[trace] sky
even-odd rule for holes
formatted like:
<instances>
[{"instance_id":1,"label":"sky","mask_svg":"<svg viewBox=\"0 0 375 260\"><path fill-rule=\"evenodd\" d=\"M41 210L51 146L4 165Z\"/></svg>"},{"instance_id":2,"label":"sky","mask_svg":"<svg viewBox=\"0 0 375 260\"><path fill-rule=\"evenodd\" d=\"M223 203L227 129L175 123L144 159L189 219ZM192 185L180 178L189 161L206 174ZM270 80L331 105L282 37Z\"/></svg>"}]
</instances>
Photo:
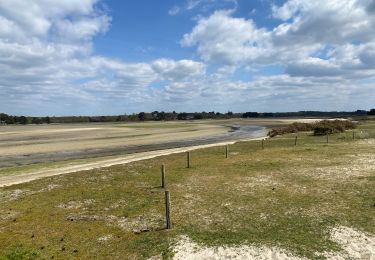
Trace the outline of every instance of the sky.
<instances>
[{"instance_id":1,"label":"sky","mask_svg":"<svg viewBox=\"0 0 375 260\"><path fill-rule=\"evenodd\" d=\"M329 111L348 111L375 108L375 0L162 0L0 0L0 112L16 115L40 116L129 114L144 111L166 111L189 112L198 111L241 112L252 111L265 112L314 110Z\"/></svg>"}]
</instances>

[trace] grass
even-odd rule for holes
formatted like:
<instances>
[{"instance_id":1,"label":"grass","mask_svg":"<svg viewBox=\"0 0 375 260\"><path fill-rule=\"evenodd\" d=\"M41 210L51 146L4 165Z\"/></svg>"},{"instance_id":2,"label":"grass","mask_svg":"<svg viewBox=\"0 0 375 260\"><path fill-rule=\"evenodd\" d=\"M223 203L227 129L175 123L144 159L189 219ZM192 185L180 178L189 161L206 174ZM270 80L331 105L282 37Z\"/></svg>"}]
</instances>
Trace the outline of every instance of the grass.
<instances>
[{"instance_id":1,"label":"grass","mask_svg":"<svg viewBox=\"0 0 375 260\"><path fill-rule=\"evenodd\" d=\"M186 154L177 154L128 164L52 177L0 189L0 259L57 259L141 259L157 255L167 258L173 254L170 247L180 235L187 235L195 241L208 245L229 245L248 244L276 246L290 250L295 254L318 260L317 252L341 250L338 245L329 239L329 229L337 225L344 225L375 234L374 204L375 198L375 162L374 155L375 121L369 121L360 125L356 132L357 140L352 140L352 132L331 135L327 145L325 137L317 137L307 133L298 133L298 145L294 147L294 135L279 136L265 142L265 150L261 149L260 141L241 142L231 146L229 158L225 159L223 146L192 151L192 168L186 169ZM168 188L171 192L173 231L164 231L164 194L160 186L160 165L163 161L166 165ZM137 234L142 228L150 231Z\"/></svg>"}]
</instances>

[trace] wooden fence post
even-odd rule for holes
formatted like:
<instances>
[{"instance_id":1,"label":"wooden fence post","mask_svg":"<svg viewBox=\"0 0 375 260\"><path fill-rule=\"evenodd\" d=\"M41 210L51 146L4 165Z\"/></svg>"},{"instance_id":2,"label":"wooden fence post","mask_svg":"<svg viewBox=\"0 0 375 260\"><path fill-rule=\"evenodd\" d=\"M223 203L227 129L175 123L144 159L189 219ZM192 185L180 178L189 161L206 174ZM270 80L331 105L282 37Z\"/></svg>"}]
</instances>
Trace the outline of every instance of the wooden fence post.
<instances>
[{"instance_id":1,"label":"wooden fence post","mask_svg":"<svg viewBox=\"0 0 375 260\"><path fill-rule=\"evenodd\" d=\"M227 159L228 157L228 145L226 145L225 149L225 153Z\"/></svg>"},{"instance_id":2,"label":"wooden fence post","mask_svg":"<svg viewBox=\"0 0 375 260\"><path fill-rule=\"evenodd\" d=\"M329 134L327 132L326 139L326 143L329 143Z\"/></svg>"},{"instance_id":3,"label":"wooden fence post","mask_svg":"<svg viewBox=\"0 0 375 260\"><path fill-rule=\"evenodd\" d=\"M162 164L161 173L162 177L161 175L162 179L162 183L161 187L163 188L166 188L165 173L165 166L166 165Z\"/></svg>"},{"instance_id":4,"label":"wooden fence post","mask_svg":"<svg viewBox=\"0 0 375 260\"><path fill-rule=\"evenodd\" d=\"M352 134L352 139L355 140L355 131L353 131Z\"/></svg>"},{"instance_id":5,"label":"wooden fence post","mask_svg":"<svg viewBox=\"0 0 375 260\"><path fill-rule=\"evenodd\" d=\"M295 142L294 145L297 146L297 142L298 136L296 134L295 138Z\"/></svg>"},{"instance_id":6,"label":"wooden fence post","mask_svg":"<svg viewBox=\"0 0 375 260\"><path fill-rule=\"evenodd\" d=\"M187 168L190 168L190 151L188 151L187 154Z\"/></svg>"},{"instance_id":7,"label":"wooden fence post","mask_svg":"<svg viewBox=\"0 0 375 260\"><path fill-rule=\"evenodd\" d=\"M262 149L264 149L264 139L262 139Z\"/></svg>"},{"instance_id":8,"label":"wooden fence post","mask_svg":"<svg viewBox=\"0 0 375 260\"><path fill-rule=\"evenodd\" d=\"M167 189L165 192L165 201L166 217L166 229L172 229L171 216L171 208L170 197L170 193Z\"/></svg>"}]
</instances>

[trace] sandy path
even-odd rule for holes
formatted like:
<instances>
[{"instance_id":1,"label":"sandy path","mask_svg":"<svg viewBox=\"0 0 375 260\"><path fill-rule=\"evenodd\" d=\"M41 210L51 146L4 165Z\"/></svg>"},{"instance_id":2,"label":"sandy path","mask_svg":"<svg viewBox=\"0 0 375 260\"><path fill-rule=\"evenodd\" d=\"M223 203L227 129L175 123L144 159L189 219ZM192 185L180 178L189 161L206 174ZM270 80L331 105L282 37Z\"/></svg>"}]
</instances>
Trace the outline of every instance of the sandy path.
<instances>
[{"instance_id":1,"label":"sandy path","mask_svg":"<svg viewBox=\"0 0 375 260\"><path fill-rule=\"evenodd\" d=\"M259 138L245 139L235 141L231 141L202 145L160 150L145 152L138 153L121 156L113 159L104 159L89 163L85 163L78 165L62 167L55 169L46 170L31 172L27 172L20 174L5 176L0 176L0 187L9 186L17 184L29 182L38 179L46 177L60 175L75 172L116 165L129 163L131 162L149 159L161 156L184 152L199 149L218 146L223 146L229 144L233 144L239 141L258 140L265 138L263 137Z\"/></svg>"}]
</instances>

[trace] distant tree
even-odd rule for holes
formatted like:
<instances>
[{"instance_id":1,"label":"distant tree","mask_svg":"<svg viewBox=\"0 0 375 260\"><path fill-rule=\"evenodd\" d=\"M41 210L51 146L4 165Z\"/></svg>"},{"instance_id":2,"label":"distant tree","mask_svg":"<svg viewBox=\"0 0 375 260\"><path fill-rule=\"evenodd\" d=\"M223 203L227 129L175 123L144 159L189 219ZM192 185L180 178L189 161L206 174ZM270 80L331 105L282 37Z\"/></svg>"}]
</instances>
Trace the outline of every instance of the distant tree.
<instances>
[{"instance_id":1,"label":"distant tree","mask_svg":"<svg viewBox=\"0 0 375 260\"><path fill-rule=\"evenodd\" d=\"M122 119L122 115L121 117L120 115L116 117L116 122L124 121Z\"/></svg>"},{"instance_id":2,"label":"distant tree","mask_svg":"<svg viewBox=\"0 0 375 260\"><path fill-rule=\"evenodd\" d=\"M129 121L135 121L139 120L139 118L138 114L132 113L134 114L129 115L128 117Z\"/></svg>"},{"instance_id":3,"label":"distant tree","mask_svg":"<svg viewBox=\"0 0 375 260\"><path fill-rule=\"evenodd\" d=\"M372 109L366 114L371 115L375 115L375 109Z\"/></svg>"},{"instance_id":4,"label":"distant tree","mask_svg":"<svg viewBox=\"0 0 375 260\"><path fill-rule=\"evenodd\" d=\"M157 111L155 111L151 113L152 119L153 120L158 121L156 120L160 120L159 116L159 112Z\"/></svg>"},{"instance_id":5,"label":"distant tree","mask_svg":"<svg viewBox=\"0 0 375 260\"><path fill-rule=\"evenodd\" d=\"M242 117L245 118L254 118L259 116L260 115L256 112L247 112L243 114Z\"/></svg>"},{"instance_id":6,"label":"distant tree","mask_svg":"<svg viewBox=\"0 0 375 260\"><path fill-rule=\"evenodd\" d=\"M355 111L355 114L360 115L366 115L367 113L367 111L365 110L359 110Z\"/></svg>"},{"instance_id":7,"label":"distant tree","mask_svg":"<svg viewBox=\"0 0 375 260\"><path fill-rule=\"evenodd\" d=\"M41 118L37 117L33 117L31 121L32 124L42 124L43 122Z\"/></svg>"},{"instance_id":8,"label":"distant tree","mask_svg":"<svg viewBox=\"0 0 375 260\"><path fill-rule=\"evenodd\" d=\"M272 117L275 115L272 113L263 113L262 116L265 117Z\"/></svg>"},{"instance_id":9,"label":"distant tree","mask_svg":"<svg viewBox=\"0 0 375 260\"><path fill-rule=\"evenodd\" d=\"M188 114L184 112L183 113L179 113L177 117L178 120L187 120Z\"/></svg>"},{"instance_id":10,"label":"distant tree","mask_svg":"<svg viewBox=\"0 0 375 260\"><path fill-rule=\"evenodd\" d=\"M15 124L16 122L16 117L14 116L8 116L6 120L5 121L6 124Z\"/></svg>"},{"instance_id":11,"label":"distant tree","mask_svg":"<svg viewBox=\"0 0 375 260\"><path fill-rule=\"evenodd\" d=\"M18 118L18 122L21 124L26 125L28 120L27 119L25 116L21 116Z\"/></svg>"},{"instance_id":12,"label":"distant tree","mask_svg":"<svg viewBox=\"0 0 375 260\"><path fill-rule=\"evenodd\" d=\"M161 112L164 113L164 118L163 120L166 120L170 121L178 119L177 118L177 113L175 112L170 113L170 112L165 113L166 112Z\"/></svg>"},{"instance_id":13,"label":"distant tree","mask_svg":"<svg viewBox=\"0 0 375 260\"><path fill-rule=\"evenodd\" d=\"M200 120L203 119L203 115L201 113L197 113L194 115L194 119Z\"/></svg>"},{"instance_id":14,"label":"distant tree","mask_svg":"<svg viewBox=\"0 0 375 260\"><path fill-rule=\"evenodd\" d=\"M164 111L160 111L162 112L159 112L158 116L159 120L165 120L166 118L166 113Z\"/></svg>"},{"instance_id":15,"label":"distant tree","mask_svg":"<svg viewBox=\"0 0 375 260\"><path fill-rule=\"evenodd\" d=\"M144 121L146 118L146 113L145 112L141 112L138 114L138 118L140 121Z\"/></svg>"},{"instance_id":16,"label":"distant tree","mask_svg":"<svg viewBox=\"0 0 375 260\"><path fill-rule=\"evenodd\" d=\"M9 118L9 116L8 115L4 113L0 113L0 121L6 122Z\"/></svg>"}]
</instances>

